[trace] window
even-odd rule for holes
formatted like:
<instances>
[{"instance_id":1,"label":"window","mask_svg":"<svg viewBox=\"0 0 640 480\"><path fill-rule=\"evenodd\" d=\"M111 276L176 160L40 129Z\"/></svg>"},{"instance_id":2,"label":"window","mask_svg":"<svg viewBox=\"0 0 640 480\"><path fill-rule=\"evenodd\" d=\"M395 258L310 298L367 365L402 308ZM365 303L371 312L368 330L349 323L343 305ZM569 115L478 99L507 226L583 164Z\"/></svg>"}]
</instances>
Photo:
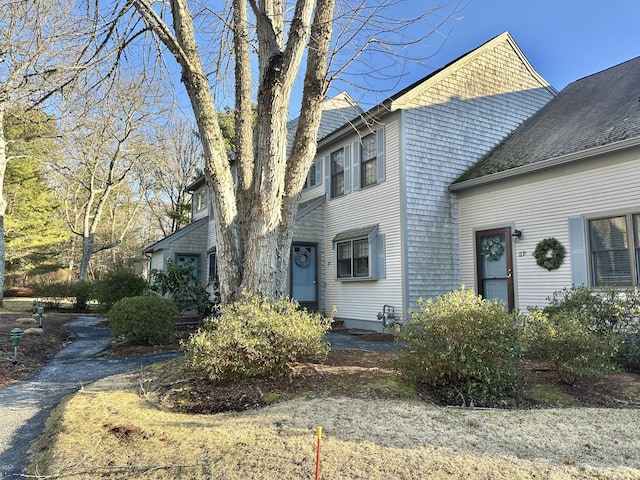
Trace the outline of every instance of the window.
<instances>
[{"instance_id":1,"label":"window","mask_svg":"<svg viewBox=\"0 0 640 480\"><path fill-rule=\"evenodd\" d=\"M318 185L322 184L322 159L316 161L312 164L307 177L305 184L303 188L309 188Z\"/></svg>"},{"instance_id":2,"label":"window","mask_svg":"<svg viewBox=\"0 0 640 480\"><path fill-rule=\"evenodd\" d=\"M208 282L213 283L217 282L218 278L217 277L217 265L216 252L214 248L213 252L208 253Z\"/></svg>"},{"instance_id":3,"label":"window","mask_svg":"<svg viewBox=\"0 0 640 480\"><path fill-rule=\"evenodd\" d=\"M639 284L640 262L640 215L622 215L588 220L589 248L589 257L591 272L591 280L592 286L630 286Z\"/></svg>"},{"instance_id":4,"label":"window","mask_svg":"<svg viewBox=\"0 0 640 480\"><path fill-rule=\"evenodd\" d=\"M377 160L378 142L376 133L368 135L362 139L361 150L361 158L360 160L361 164L360 171L361 175L360 184L362 188L370 185L376 184L378 180L377 165Z\"/></svg>"},{"instance_id":5,"label":"window","mask_svg":"<svg viewBox=\"0 0 640 480\"><path fill-rule=\"evenodd\" d=\"M343 242L337 244L338 254L338 265L337 274L338 278L356 278L369 277L369 243L367 239L360 239L351 241Z\"/></svg>"},{"instance_id":6,"label":"window","mask_svg":"<svg viewBox=\"0 0 640 480\"><path fill-rule=\"evenodd\" d=\"M197 212L202 210L207 207L206 206L206 190L201 190L195 194L196 198L195 199L195 211Z\"/></svg>"},{"instance_id":7,"label":"window","mask_svg":"<svg viewBox=\"0 0 640 480\"><path fill-rule=\"evenodd\" d=\"M331 153L331 197L334 197L344 195L345 191L345 153L344 148Z\"/></svg>"},{"instance_id":8,"label":"window","mask_svg":"<svg viewBox=\"0 0 640 480\"><path fill-rule=\"evenodd\" d=\"M373 280L385 278L385 264L384 259L385 251L384 235L379 235L377 225L359 228L339 233L334 239L336 259L336 278L340 280Z\"/></svg>"}]
</instances>

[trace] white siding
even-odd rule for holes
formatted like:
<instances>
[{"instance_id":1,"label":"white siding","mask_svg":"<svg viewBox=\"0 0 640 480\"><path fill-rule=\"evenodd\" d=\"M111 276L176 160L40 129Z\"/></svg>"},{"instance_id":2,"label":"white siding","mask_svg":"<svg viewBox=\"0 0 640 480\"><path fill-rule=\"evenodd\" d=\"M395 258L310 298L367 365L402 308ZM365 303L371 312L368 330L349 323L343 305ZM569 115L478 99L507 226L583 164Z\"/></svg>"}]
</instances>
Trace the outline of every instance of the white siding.
<instances>
[{"instance_id":1,"label":"white siding","mask_svg":"<svg viewBox=\"0 0 640 480\"><path fill-rule=\"evenodd\" d=\"M552 91L541 85L539 77L534 75L510 42L506 39L458 62L430 81L429 87L404 102L404 153L405 171L406 249L408 307L414 307L417 299L440 295L458 287L460 282L459 275L456 198L448 192L448 185L520 124L552 98Z\"/></svg>"},{"instance_id":2,"label":"white siding","mask_svg":"<svg viewBox=\"0 0 640 480\"><path fill-rule=\"evenodd\" d=\"M377 319L377 313L382 311L383 304L393 305L399 313L402 304L401 236L399 178L400 152L400 115L394 115L385 126L385 139L386 177L384 182L349 193L341 197L327 200L325 207L325 223L323 269L326 270L324 282L325 291L324 304L325 312L330 313L333 307L337 307L336 318L349 320L351 326L359 326L382 329L381 324ZM375 224L379 225L378 233L386 237L386 278L372 281L340 281L336 279L335 264L335 254L332 239L340 232ZM359 137L355 134L347 141L354 141ZM318 152L325 156L333 150ZM334 150L344 145L335 145Z\"/></svg>"},{"instance_id":3,"label":"white siding","mask_svg":"<svg viewBox=\"0 0 640 480\"><path fill-rule=\"evenodd\" d=\"M158 250L160 251L156 251L151 254L150 266L150 270L164 270L165 265L164 260L164 250Z\"/></svg>"},{"instance_id":4,"label":"white siding","mask_svg":"<svg viewBox=\"0 0 640 480\"><path fill-rule=\"evenodd\" d=\"M458 192L460 227L460 250L462 281L467 285L477 287L475 275L474 231L490 228L511 226L523 232L521 240L514 243L514 274L516 294L516 307L525 311L528 307L546 305L548 297L555 291L571 286L571 273L568 228L568 218L581 215L593 215L623 212L640 212L640 195L637 188L640 183L640 150L631 151L595 158L489 185ZM549 237L556 237L567 250L562 267L553 271L548 271L538 266L532 254L538 242Z\"/></svg>"}]
</instances>

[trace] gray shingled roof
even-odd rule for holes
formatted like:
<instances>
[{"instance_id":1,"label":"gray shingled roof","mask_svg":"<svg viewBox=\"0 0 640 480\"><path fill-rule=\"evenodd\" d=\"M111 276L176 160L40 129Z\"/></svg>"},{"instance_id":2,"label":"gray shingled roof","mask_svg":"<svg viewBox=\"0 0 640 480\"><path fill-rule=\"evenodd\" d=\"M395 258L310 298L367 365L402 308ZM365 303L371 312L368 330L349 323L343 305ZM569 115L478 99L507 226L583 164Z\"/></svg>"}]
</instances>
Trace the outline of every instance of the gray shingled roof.
<instances>
[{"instance_id":1,"label":"gray shingled roof","mask_svg":"<svg viewBox=\"0 0 640 480\"><path fill-rule=\"evenodd\" d=\"M347 105L348 102L343 102L343 106L339 108L334 108L331 102L332 98L325 102L325 107L322 113L321 120L317 137L318 141L325 137L354 119L362 115L363 111L357 104ZM289 150L292 146L298 122L298 116L287 123L288 136L287 137ZM337 97L345 96L347 94L341 93Z\"/></svg>"},{"instance_id":2,"label":"gray shingled roof","mask_svg":"<svg viewBox=\"0 0 640 480\"><path fill-rule=\"evenodd\" d=\"M640 136L640 56L621 64L571 83L553 99L454 182L456 183L523 166L542 162L589 149L606 145Z\"/></svg>"}]
</instances>

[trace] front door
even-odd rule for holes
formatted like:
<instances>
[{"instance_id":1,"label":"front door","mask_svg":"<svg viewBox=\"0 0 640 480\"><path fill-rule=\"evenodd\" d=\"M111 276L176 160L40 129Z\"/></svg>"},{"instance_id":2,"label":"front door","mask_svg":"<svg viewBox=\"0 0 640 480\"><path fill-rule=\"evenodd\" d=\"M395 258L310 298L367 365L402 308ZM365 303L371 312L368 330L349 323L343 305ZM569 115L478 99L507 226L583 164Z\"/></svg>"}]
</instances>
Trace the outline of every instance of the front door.
<instances>
[{"instance_id":1,"label":"front door","mask_svg":"<svg viewBox=\"0 0 640 480\"><path fill-rule=\"evenodd\" d=\"M317 290L317 277L316 273L317 269L317 250L315 245L303 244L293 244L291 251L291 283L291 295L301 306L313 311L318 311Z\"/></svg>"},{"instance_id":2,"label":"front door","mask_svg":"<svg viewBox=\"0 0 640 480\"><path fill-rule=\"evenodd\" d=\"M511 228L506 228L496 229L476 232L477 292L485 299L501 301L507 306L510 312L514 307L514 294L512 252L511 245Z\"/></svg>"}]
</instances>

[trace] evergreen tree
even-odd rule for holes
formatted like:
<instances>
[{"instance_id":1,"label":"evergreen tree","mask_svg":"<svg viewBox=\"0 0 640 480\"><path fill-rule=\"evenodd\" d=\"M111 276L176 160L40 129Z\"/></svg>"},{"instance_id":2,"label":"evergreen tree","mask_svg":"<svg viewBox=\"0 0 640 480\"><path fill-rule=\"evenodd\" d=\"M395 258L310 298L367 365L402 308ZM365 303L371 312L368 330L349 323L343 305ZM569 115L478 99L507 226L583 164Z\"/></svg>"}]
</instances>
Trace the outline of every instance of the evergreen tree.
<instances>
[{"instance_id":1,"label":"evergreen tree","mask_svg":"<svg viewBox=\"0 0 640 480\"><path fill-rule=\"evenodd\" d=\"M43 263L50 263L57 254L62 244L68 240L69 235L57 213L60 207L52 201L51 190L46 179L45 162L60 151L56 142L57 130L55 122L40 111L31 110L27 112L15 111L9 112L5 119L8 160L4 188L7 207L5 216L6 266L7 273L24 273Z\"/></svg>"}]
</instances>

